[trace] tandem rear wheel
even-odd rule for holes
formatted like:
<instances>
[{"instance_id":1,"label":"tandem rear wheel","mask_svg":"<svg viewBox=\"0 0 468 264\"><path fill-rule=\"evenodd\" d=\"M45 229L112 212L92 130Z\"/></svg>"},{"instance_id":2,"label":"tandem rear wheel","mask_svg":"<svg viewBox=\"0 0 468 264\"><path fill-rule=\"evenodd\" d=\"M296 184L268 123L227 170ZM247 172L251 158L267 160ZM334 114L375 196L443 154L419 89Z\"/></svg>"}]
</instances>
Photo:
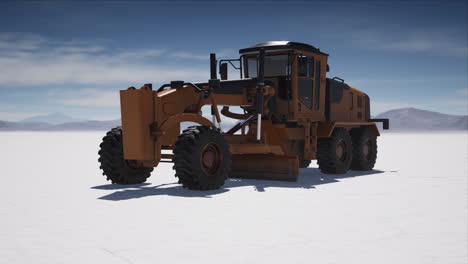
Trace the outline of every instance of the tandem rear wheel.
<instances>
[{"instance_id":1,"label":"tandem rear wheel","mask_svg":"<svg viewBox=\"0 0 468 264\"><path fill-rule=\"evenodd\" d=\"M363 171L372 170L375 164L377 157L377 140L376 136L372 130L367 127L362 128L356 128L351 130L350 134L352 138L353 146L353 158L350 167L353 170L358 170Z\"/></svg>"},{"instance_id":2,"label":"tandem rear wheel","mask_svg":"<svg viewBox=\"0 0 468 264\"><path fill-rule=\"evenodd\" d=\"M363 171L372 170L376 161L377 153L377 147L376 136L371 129L366 127L362 128L356 128L352 129L348 132L345 128L336 128L333 132L331 137L327 138L322 138L318 140L317 162L321 171L322 172L328 174L344 174L350 169Z\"/></svg>"}]
</instances>

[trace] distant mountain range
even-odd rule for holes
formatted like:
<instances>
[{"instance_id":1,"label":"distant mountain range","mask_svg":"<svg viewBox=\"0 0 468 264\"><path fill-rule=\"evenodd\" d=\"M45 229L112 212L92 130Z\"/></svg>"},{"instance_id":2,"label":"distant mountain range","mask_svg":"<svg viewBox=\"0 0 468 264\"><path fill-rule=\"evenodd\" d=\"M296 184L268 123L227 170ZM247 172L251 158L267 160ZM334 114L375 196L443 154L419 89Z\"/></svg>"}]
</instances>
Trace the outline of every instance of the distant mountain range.
<instances>
[{"instance_id":1,"label":"distant mountain range","mask_svg":"<svg viewBox=\"0 0 468 264\"><path fill-rule=\"evenodd\" d=\"M442 113L435 112L413 108L402 108L388 111L377 115L376 118L390 118L390 130L409 131L426 131L455 130L468 130L468 116L442 114Z\"/></svg>"},{"instance_id":2,"label":"distant mountain range","mask_svg":"<svg viewBox=\"0 0 468 264\"><path fill-rule=\"evenodd\" d=\"M0 121L0 131L64 131L83 131L100 130L104 131L109 129L120 125L121 123L120 119L115 120L105 121L100 121L88 120L77 122L68 122L60 124L53 124L42 122L18 122Z\"/></svg>"},{"instance_id":3,"label":"distant mountain range","mask_svg":"<svg viewBox=\"0 0 468 264\"><path fill-rule=\"evenodd\" d=\"M83 119L77 119L62 113L56 112L57 113L53 113L45 115L40 115L24 119L18 122L25 123L46 123L50 124L55 125L73 122L78 122L87 121Z\"/></svg>"},{"instance_id":4,"label":"distant mountain range","mask_svg":"<svg viewBox=\"0 0 468 264\"><path fill-rule=\"evenodd\" d=\"M376 118L390 118L390 129L393 131L438 131L442 130L457 131L464 131L468 130L468 116L450 115L413 108L404 108L387 111L374 117ZM120 119L105 121L81 120L59 113L32 117L18 122L0 121L0 131L16 131L20 130L27 131L88 131L97 130L104 131L120 125ZM227 124L233 122L225 122L223 129Z\"/></svg>"}]
</instances>

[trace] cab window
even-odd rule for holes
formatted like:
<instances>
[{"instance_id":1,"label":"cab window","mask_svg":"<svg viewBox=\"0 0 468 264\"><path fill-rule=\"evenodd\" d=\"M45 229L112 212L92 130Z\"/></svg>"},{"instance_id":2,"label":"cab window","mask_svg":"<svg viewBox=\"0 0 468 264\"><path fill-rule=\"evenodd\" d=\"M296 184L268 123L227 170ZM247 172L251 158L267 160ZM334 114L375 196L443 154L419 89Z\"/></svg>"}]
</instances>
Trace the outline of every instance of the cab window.
<instances>
[{"instance_id":1,"label":"cab window","mask_svg":"<svg viewBox=\"0 0 468 264\"><path fill-rule=\"evenodd\" d=\"M287 76L289 71L288 55L284 54L285 55L273 55L265 56L264 61L264 76L266 77L283 76ZM258 59L255 57L247 59L248 75L247 77L252 78L257 77L258 65Z\"/></svg>"},{"instance_id":2,"label":"cab window","mask_svg":"<svg viewBox=\"0 0 468 264\"><path fill-rule=\"evenodd\" d=\"M298 76L303 77L313 77L314 71L314 57L304 56L299 56L298 59Z\"/></svg>"}]
</instances>

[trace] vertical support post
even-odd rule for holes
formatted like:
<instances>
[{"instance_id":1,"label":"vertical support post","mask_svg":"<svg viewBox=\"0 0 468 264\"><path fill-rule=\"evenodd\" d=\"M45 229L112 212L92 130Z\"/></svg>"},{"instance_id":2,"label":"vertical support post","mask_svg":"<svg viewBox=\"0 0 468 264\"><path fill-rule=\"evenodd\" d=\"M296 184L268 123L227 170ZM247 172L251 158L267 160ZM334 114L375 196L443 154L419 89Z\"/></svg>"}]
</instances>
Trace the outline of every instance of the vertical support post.
<instances>
[{"instance_id":1,"label":"vertical support post","mask_svg":"<svg viewBox=\"0 0 468 264\"><path fill-rule=\"evenodd\" d=\"M211 110L212 120L213 124L216 124L216 118L214 109L214 105L211 105Z\"/></svg>"},{"instance_id":2,"label":"vertical support post","mask_svg":"<svg viewBox=\"0 0 468 264\"><path fill-rule=\"evenodd\" d=\"M216 102L214 94L211 94L210 99L211 97L211 112L213 120L213 124L217 124L214 122L217 122L220 129L222 130L221 123L221 118L219 113L218 106Z\"/></svg>"},{"instance_id":3,"label":"vertical support post","mask_svg":"<svg viewBox=\"0 0 468 264\"><path fill-rule=\"evenodd\" d=\"M264 61L265 51L262 47L259 52L258 63L257 85L256 90L257 95L256 96L256 102L257 122L257 140L261 140L261 123L263 112L263 107L264 85Z\"/></svg>"},{"instance_id":4,"label":"vertical support post","mask_svg":"<svg viewBox=\"0 0 468 264\"><path fill-rule=\"evenodd\" d=\"M210 53L210 79L217 79L216 64L217 64L216 55L215 53Z\"/></svg>"},{"instance_id":5,"label":"vertical support post","mask_svg":"<svg viewBox=\"0 0 468 264\"><path fill-rule=\"evenodd\" d=\"M309 120L307 120L307 124L305 126L305 134L306 138L304 148L304 158L307 159L311 160L316 159L317 145L318 136L317 132L318 124L317 122L312 122Z\"/></svg>"},{"instance_id":6,"label":"vertical support post","mask_svg":"<svg viewBox=\"0 0 468 264\"><path fill-rule=\"evenodd\" d=\"M310 122L308 119L305 126L305 142L304 151L306 152L310 152L310 135L311 129Z\"/></svg>"},{"instance_id":7,"label":"vertical support post","mask_svg":"<svg viewBox=\"0 0 468 264\"><path fill-rule=\"evenodd\" d=\"M313 122L312 125L311 130L312 128L311 135L311 152L312 150L315 154L317 150L317 143L318 139L317 130L318 124L317 122Z\"/></svg>"},{"instance_id":8,"label":"vertical support post","mask_svg":"<svg viewBox=\"0 0 468 264\"><path fill-rule=\"evenodd\" d=\"M219 85L219 80L217 80L217 73L216 68L217 64L216 55L215 53L210 53L210 79L209 83L210 89L214 89L218 87L215 86ZM211 106L211 112L213 123L214 124L216 124L216 119L217 121L216 114L215 105L213 104ZM218 119L218 123L220 122ZM213 98L212 101L213 102Z\"/></svg>"}]
</instances>

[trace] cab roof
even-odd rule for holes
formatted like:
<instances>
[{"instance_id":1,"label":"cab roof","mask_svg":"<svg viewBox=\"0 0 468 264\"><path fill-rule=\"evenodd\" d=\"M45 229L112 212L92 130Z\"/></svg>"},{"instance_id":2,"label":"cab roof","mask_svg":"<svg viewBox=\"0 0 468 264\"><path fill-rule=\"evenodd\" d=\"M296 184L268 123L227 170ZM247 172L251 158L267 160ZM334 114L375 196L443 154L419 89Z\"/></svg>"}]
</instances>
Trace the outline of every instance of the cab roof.
<instances>
[{"instance_id":1,"label":"cab roof","mask_svg":"<svg viewBox=\"0 0 468 264\"><path fill-rule=\"evenodd\" d=\"M262 47L266 50L264 51L273 50L297 50L315 53L323 55L328 56L328 54L322 52L317 48L311 45L306 44L297 42L285 41L268 41L251 46L251 47L239 50L240 54L259 51Z\"/></svg>"}]
</instances>

